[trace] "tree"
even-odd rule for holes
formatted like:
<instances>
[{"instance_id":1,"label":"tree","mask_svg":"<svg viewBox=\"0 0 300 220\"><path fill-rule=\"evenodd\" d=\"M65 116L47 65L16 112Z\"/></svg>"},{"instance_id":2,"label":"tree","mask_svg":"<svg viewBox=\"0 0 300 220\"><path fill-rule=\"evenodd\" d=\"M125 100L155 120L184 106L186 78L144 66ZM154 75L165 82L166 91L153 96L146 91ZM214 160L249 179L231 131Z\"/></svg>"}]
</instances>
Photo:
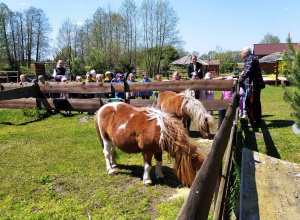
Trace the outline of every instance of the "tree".
<instances>
[{"instance_id":1,"label":"tree","mask_svg":"<svg viewBox=\"0 0 300 220\"><path fill-rule=\"evenodd\" d=\"M300 129L300 48L298 45L294 46L291 41L290 36L288 36L287 43L287 44L289 51L285 52L283 55L283 59L286 63L288 67L289 70L290 68L290 81L293 87L292 88L294 89L288 89L284 86L283 85L284 91L284 97L285 101L290 103L293 110L293 115L296 119L296 124L298 129Z\"/></svg>"},{"instance_id":2,"label":"tree","mask_svg":"<svg viewBox=\"0 0 300 220\"><path fill-rule=\"evenodd\" d=\"M36 56L35 60L38 61L46 55L50 46L49 42L50 40L48 36L48 35L52 30L52 28L49 22L49 20L41 9L37 9L36 12L35 20L36 24L35 33L36 39L35 37L36 43L36 50L35 54Z\"/></svg>"},{"instance_id":3,"label":"tree","mask_svg":"<svg viewBox=\"0 0 300 220\"><path fill-rule=\"evenodd\" d=\"M145 55L146 66L148 74L152 77L155 74L159 73L160 64L162 55L163 48L167 45L172 46L177 46L181 41L179 35L179 30L177 29L178 19L176 13L168 1L158 0L144 0L140 9L140 14L142 26L142 30L143 44L142 49Z\"/></svg>"},{"instance_id":4,"label":"tree","mask_svg":"<svg viewBox=\"0 0 300 220\"><path fill-rule=\"evenodd\" d=\"M11 53L10 42L8 31L9 21L9 17L10 17L12 12L9 9L6 4L2 3L0 3L0 46L1 54L5 56L7 61L8 61L9 66L12 67L14 66L14 61L13 57Z\"/></svg>"},{"instance_id":5,"label":"tree","mask_svg":"<svg viewBox=\"0 0 300 220\"><path fill-rule=\"evenodd\" d=\"M279 37L273 35L269 33L264 36L263 40L261 40L260 44L267 44L280 43L280 41Z\"/></svg>"}]
</instances>

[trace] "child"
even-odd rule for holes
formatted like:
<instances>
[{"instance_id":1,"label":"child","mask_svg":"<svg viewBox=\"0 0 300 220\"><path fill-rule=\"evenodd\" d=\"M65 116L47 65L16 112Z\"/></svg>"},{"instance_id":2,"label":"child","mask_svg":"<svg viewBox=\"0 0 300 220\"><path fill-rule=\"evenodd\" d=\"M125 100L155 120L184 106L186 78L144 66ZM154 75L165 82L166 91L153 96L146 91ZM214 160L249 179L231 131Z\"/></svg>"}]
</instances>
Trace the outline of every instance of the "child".
<instances>
[{"instance_id":1,"label":"child","mask_svg":"<svg viewBox=\"0 0 300 220\"><path fill-rule=\"evenodd\" d=\"M200 90L194 90L194 93L195 99L199 99L200 94ZM199 79L199 77L198 77L196 72L192 72L192 76L191 80Z\"/></svg>"},{"instance_id":2,"label":"child","mask_svg":"<svg viewBox=\"0 0 300 220\"><path fill-rule=\"evenodd\" d=\"M67 70L63 67L64 65L64 64L63 60L58 60L56 68L53 70L53 74L52 75L56 80L56 81L60 82L62 78L63 77L68 78Z\"/></svg>"},{"instance_id":3,"label":"child","mask_svg":"<svg viewBox=\"0 0 300 220\"><path fill-rule=\"evenodd\" d=\"M103 74L96 74L96 82L103 82ZM95 96L95 98L106 98L106 97L105 93L96 93Z\"/></svg>"},{"instance_id":4,"label":"child","mask_svg":"<svg viewBox=\"0 0 300 220\"><path fill-rule=\"evenodd\" d=\"M67 93L61 93L61 98L68 99L69 98L69 94ZM66 77L64 75L61 79L61 82L67 83L68 82ZM71 115L71 111L68 112L67 110L66 113L67 114Z\"/></svg>"},{"instance_id":5,"label":"child","mask_svg":"<svg viewBox=\"0 0 300 220\"><path fill-rule=\"evenodd\" d=\"M93 75L89 72L87 72L86 75L86 82L95 82L94 78L93 80Z\"/></svg>"},{"instance_id":6,"label":"child","mask_svg":"<svg viewBox=\"0 0 300 220\"><path fill-rule=\"evenodd\" d=\"M134 99L139 96L138 92L126 92L126 95L128 99ZM135 79L135 75L133 73L129 73L128 78L130 78L126 81L129 83L133 83L136 82Z\"/></svg>"},{"instance_id":7,"label":"child","mask_svg":"<svg viewBox=\"0 0 300 220\"><path fill-rule=\"evenodd\" d=\"M143 91L139 93L139 96L143 98L141 99L149 99L153 92L151 91ZM142 81L140 82L151 82L151 81L148 77L148 75L145 71L142 75Z\"/></svg>"},{"instance_id":8,"label":"child","mask_svg":"<svg viewBox=\"0 0 300 220\"><path fill-rule=\"evenodd\" d=\"M103 82L106 83L111 83L112 81L112 73L109 71L108 70L105 74L105 78ZM105 93L107 99L108 98L113 98L114 94L115 93L111 94L113 93Z\"/></svg>"},{"instance_id":9,"label":"child","mask_svg":"<svg viewBox=\"0 0 300 220\"><path fill-rule=\"evenodd\" d=\"M116 79L115 82L120 83L124 83L122 79L123 79L123 74L119 73L116 75ZM115 94L116 98L120 98L124 99L125 97L125 96L124 92L116 92Z\"/></svg>"},{"instance_id":10,"label":"child","mask_svg":"<svg viewBox=\"0 0 300 220\"><path fill-rule=\"evenodd\" d=\"M222 91L222 95L221 99L225 99L229 100L231 97L231 90L229 91ZM230 76L225 79L226 80L232 80L233 78L234 77Z\"/></svg>"},{"instance_id":11,"label":"child","mask_svg":"<svg viewBox=\"0 0 300 220\"><path fill-rule=\"evenodd\" d=\"M240 87L239 94L240 94L239 107L240 112L239 113L239 117L246 118L247 114L245 100L245 87L244 83L240 83Z\"/></svg>"},{"instance_id":12,"label":"child","mask_svg":"<svg viewBox=\"0 0 300 220\"><path fill-rule=\"evenodd\" d=\"M92 74L92 78L96 83L96 75L97 75L95 70L94 69L89 72Z\"/></svg>"},{"instance_id":13,"label":"child","mask_svg":"<svg viewBox=\"0 0 300 220\"><path fill-rule=\"evenodd\" d=\"M213 90L205 90L206 101L207 100L214 100L214 95L215 91ZM204 78L205 79L211 79L211 73L209 72L207 72ZM213 111L211 111L211 115L213 115Z\"/></svg>"},{"instance_id":14,"label":"child","mask_svg":"<svg viewBox=\"0 0 300 220\"><path fill-rule=\"evenodd\" d=\"M79 94L77 93L73 93L72 96L72 98L82 99L83 97L83 96L80 92ZM82 82L82 77L80 76L76 76L75 81L76 82ZM77 114L83 114L83 112L78 111Z\"/></svg>"},{"instance_id":15,"label":"child","mask_svg":"<svg viewBox=\"0 0 300 220\"><path fill-rule=\"evenodd\" d=\"M176 72L173 72L173 75L171 80L169 81L176 81L180 80L180 76L178 71L174 71ZM173 92L180 93L181 93L181 91L175 91Z\"/></svg>"},{"instance_id":16,"label":"child","mask_svg":"<svg viewBox=\"0 0 300 220\"><path fill-rule=\"evenodd\" d=\"M158 82L162 81L162 76L158 74L156 75L154 80L156 81L154 82ZM158 99L159 92L160 93L162 92L160 91L153 91L154 95L155 95L155 99Z\"/></svg>"},{"instance_id":17,"label":"child","mask_svg":"<svg viewBox=\"0 0 300 220\"><path fill-rule=\"evenodd\" d=\"M20 77L20 83L23 83L30 82L32 81L28 78L27 77L25 74L21 74Z\"/></svg>"},{"instance_id":18,"label":"child","mask_svg":"<svg viewBox=\"0 0 300 220\"><path fill-rule=\"evenodd\" d=\"M96 82L102 82L103 80L103 74L96 74Z\"/></svg>"}]
</instances>

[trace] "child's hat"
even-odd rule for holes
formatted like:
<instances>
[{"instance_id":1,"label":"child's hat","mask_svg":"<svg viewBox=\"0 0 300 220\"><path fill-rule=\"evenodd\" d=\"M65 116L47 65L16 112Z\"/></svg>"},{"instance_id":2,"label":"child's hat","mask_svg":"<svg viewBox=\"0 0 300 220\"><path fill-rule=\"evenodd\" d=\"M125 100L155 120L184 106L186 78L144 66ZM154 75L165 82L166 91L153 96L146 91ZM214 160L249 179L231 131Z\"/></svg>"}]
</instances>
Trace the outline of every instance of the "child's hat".
<instances>
[{"instance_id":1,"label":"child's hat","mask_svg":"<svg viewBox=\"0 0 300 220\"><path fill-rule=\"evenodd\" d=\"M119 73L116 75L116 78L123 77L123 74Z\"/></svg>"},{"instance_id":2,"label":"child's hat","mask_svg":"<svg viewBox=\"0 0 300 220\"><path fill-rule=\"evenodd\" d=\"M110 74L112 73L109 71L108 70L105 74L105 75Z\"/></svg>"},{"instance_id":3,"label":"child's hat","mask_svg":"<svg viewBox=\"0 0 300 220\"><path fill-rule=\"evenodd\" d=\"M96 71L94 69L89 72L92 74L96 74Z\"/></svg>"},{"instance_id":4,"label":"child's hat","mask_svg":"<svg viewBox=\"0 0 300 220\"><path fill-rule=\"evenodd\" d=\"M39 75L38 78L39 79L44 78L44 76L43 75Z\"/></svg>"},{"instance_id":5,"label":"child's hat","mask_svg":"<svg viewBox=\"0 0 300 220\"><path fill-rule=\"evenodd\" d=\"M208 71L205 75L204 79L210 79L211 77L211 73L209 72Z\"/></svg>"}]
</instances>

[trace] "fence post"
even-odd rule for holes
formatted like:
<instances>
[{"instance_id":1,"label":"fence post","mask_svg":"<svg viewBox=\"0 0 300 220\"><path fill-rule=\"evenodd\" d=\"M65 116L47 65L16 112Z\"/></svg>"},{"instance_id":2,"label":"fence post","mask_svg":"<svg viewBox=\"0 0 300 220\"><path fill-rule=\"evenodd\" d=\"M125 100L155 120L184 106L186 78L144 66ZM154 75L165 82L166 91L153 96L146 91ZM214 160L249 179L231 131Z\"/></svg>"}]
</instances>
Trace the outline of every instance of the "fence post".
<instances>
[{"instance_id":1,"label":"fence post","mask_svg":"<svg viewBox=\"0 0 300 220\"><path fill-rule=\"evenodd\" d=\"M226 114L226 109L224 108L219 108L218 115L219 116L218 119L218 131L219 129L220 128L224 118Z\"/></svg>"},{"instance_id":2,"label":"fence post","mask_svg":"<svg viewBox=\"0 0 300 220\"><path fill-rule=\"evenodd\" d=\"M10 83L10 81L9 72L6 72L7 78L7 82Z\"/></svg>"}]
</instances>

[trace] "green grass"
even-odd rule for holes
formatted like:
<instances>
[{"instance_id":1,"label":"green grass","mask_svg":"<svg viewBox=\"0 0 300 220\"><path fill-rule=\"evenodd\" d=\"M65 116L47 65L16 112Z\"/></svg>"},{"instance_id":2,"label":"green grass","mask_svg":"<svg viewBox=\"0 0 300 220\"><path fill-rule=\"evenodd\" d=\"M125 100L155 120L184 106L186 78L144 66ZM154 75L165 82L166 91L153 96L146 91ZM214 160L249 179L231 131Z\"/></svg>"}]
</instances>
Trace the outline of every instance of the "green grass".
<instances>
[{"instance_id":1,"label":"green grass","mask_svg":"<svg viewBox=\"0 0 300 220\"><path fill-rule=\"evenodd\" d=\"M92 121L84 123L77 120L88 115L75 115L71 116L57 115L47 116L44 111L0 109L0 152L1 156L0 165L0 219L88 219L89 215L93 219L175 219L184 201L184 197L170 200L180 183L173 173L165 154L163 171L167 180L150 187L145 187L141 180L143 172L143 163L141 154L133 155L125 154L118 151L119 156L118 163L121 169L117 177L111 177L107 175L103 153ZM263 125L259 132L248 131L241 123L239 132L241 141L248 148L272 155L291 162L300 162L300 155L297 147L299 136L293 133L291 127L293 120L290 115L291 110L282 98L282 88L268 85L262 92ZM152 168L151 173L152 180L156 177ZM209 218L212 219L212 211Z\"/></svg>"},{"instance_id":2,"label":"green grass","mask_svg":"<svg viewBox=\"0 0 300 220\"><path fill-rule=\"evenodd\" d=\"M180 184L170 168L166 166L162 170L168 178L165 182L147 188L142 184L141 179L143 172L143 163L141 154L129 155L118 151L121 170L118 176L114 178L107 175L104 158L92 121L85 123L79 123L78 119L87 115L75 115L71 117L56 115L44 118L34 113L29 117L23 115L24 110L0 109L0 151L1 155L0 168L0 219L87 219L88 215L95 219L151 219L158 217L165 219L173 219L167 214L157 212L156 205L164 203L168 197L172 196L175 190ZM179 213L180 205L170 203L169 207L175 207L175 213ZM164 154L166 165L170 163ZM151 172L153 179L155 173Z\"/></svg>"}]
</instances>

